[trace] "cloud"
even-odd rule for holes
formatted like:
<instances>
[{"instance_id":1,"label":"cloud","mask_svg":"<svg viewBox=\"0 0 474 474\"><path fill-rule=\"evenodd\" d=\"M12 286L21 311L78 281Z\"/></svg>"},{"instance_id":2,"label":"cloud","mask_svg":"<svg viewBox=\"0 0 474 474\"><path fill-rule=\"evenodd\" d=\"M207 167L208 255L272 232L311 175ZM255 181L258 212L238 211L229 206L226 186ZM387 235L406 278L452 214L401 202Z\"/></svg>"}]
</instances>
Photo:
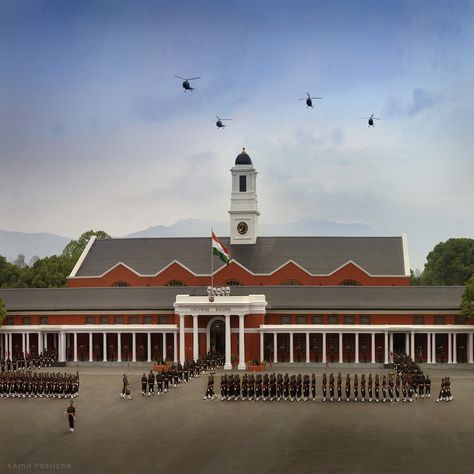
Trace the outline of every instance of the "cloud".
<instances>
[{"instance_id":1,"label":"cloud","mask_svg":"<svg viewBox=\"0 0 474 474\"><path fill-rule=\"evenodd\" d=\"M436 95L422 88L415 88L412 92L410 100L404 100L398 96L390 99L386 107L385 116L392 117L401 117L405 116L412 117L423 111L431 108L440 103L442 99L441 95Z\"/></svg>"}]
</instances>

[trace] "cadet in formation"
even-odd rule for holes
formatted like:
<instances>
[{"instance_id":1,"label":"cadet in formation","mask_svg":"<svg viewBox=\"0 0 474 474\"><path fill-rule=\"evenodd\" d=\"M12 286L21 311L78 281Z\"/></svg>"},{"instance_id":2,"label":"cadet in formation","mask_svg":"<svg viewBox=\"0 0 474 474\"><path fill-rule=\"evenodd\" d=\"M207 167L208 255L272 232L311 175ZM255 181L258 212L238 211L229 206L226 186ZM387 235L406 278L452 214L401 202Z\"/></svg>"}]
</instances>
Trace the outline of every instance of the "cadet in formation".
<instances>
[{"instance_id":1,"label":"cadet in formation","mask_svg":"<svg viewBox=\"0 0 474 474\"><path fill-rule=\"evenodd\" d=\"M443 401L449 402L453 400L454 398L451 392L451 387L450 389L451 384L449 376L444 378L442 378L441 382L441 386L438 398L436 401L438 402Z\"/></svg>"}]
</instances>

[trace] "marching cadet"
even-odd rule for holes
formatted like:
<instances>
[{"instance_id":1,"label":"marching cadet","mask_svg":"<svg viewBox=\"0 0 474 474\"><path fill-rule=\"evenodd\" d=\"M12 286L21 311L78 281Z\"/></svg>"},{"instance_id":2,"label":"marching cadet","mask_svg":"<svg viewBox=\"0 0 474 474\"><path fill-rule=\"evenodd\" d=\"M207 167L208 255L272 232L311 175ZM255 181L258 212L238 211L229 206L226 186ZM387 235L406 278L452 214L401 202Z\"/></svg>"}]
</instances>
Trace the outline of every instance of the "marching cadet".
<instances>
[{"instance_id":1,"label":"marching cadet","mask_svg":"<svg viewBox=\"0 0 474 474\"><path fill-rule=\"evenodd\" d=\"M145 396L147 391L147 377L145 373L143 373L141 380L141 390L142 396Z\"/></svg>"},{"instance_id":2,"label":"marching cadet","mask_svg":"<svg viewBox=\"0 0 474 474\"><path fill-rule=\"evenodd\" d=\"M240 377L238 374L234 376L233 392L234 400L237 401L240 399L241 395L241 386Z\"/></svg>"},{"instance_id":3,"label":"marching cadet","mask_svg":"<svg viewBox=\"0 0 474 474\"><path fill-rule=\"evenodd\" d=\"M183 367L183 372L184 382L187 383L189 382L189 378L190 374L189 369L189 365L188 361L185 361Z\"/></svg>"},{"instance_id":4,"label":"marching cadet","mask_svg":"<svg viewBox=\"0 0 474 474\"><path fill-rule=\"evenodd\" d=\"M150 397L151 393L153 395L155 395L154 390L155 378L154 374L152 370L151 369L148 375L148 396Z\"/></svg>"},{"instance_id":5,"label":"marching cadet","mask_svg":"<svg viewBox=\"0 0 474 474\"><path fill-rule=\"evenodd\" d=\"M297 378L296 376L296 400L297 402L301 401L302 397L302 378L301 374L298 374Z\"/></svg>"},{"instance_id":6,"label":"marching cadet","mask_svg":"<svg viewBox=\"0 0 474 474\"><path fill-rule=\"evenodd\" d=\"M160 397L163 392L163 374L160 370L156 375L157 394Z\"/></svg>"},{"instance_id":7,"label":"marching cadet","mask_svg":"<svg viewBox=\"0 0 474 474\"><path fill-rule=\"evenodd\" d=\"M184 378L183 367L181 363L182 362L178 362L177 371L179 383L184 383Z\"/></svg>"},{"instance_id":8,"label":"marching cadet","mask_svg":"<svg viewBox=\"0 0 474 474\"><path fill-rule=\"evenodd\" d=\"M131 390L130 385L127 380L127 384L125 388L125 396L130 400L132 399L131 394Z\"/></svg>"},{"instance_id":9,"label":"marching cadet","mask_svg":"<svg viewBox=\"0 0 474 474\"><path fill-rule=\"evenodd\" d=\"M354 402L357 402L358 400L358 376L356 373L354 376L353 390L354 392Z\"/></svg>"},{"instance_id":10,"label":"marching cadet","mask_svg":"<svg viewBox=\"0 0 474 474\"><path fill-rule=\"evenodd\" d=\"M322 380L322 401L325 402L327 397L327 378L326 373L323 373Z\"/></svg>"},{"instance_id":11,"label":"marching cadet","mask_svg":"<svg viewBox=\"0 0 474 474\"><path fill-rule=\"evenodd\" d=\"M205 394L203 398L204 400L209 399L209 400L213 400L217 397L214 391L214 379L212 373L210 376L209 374L208 380L207 389Z\"/></svg>"},{"instance_id":12,"label":"marching cadet","mask_svg":"<svg viewBox=\"0 0 474 474\"><path fill-rule=\"evenodd\" d=\"M386 402L387 396L387 381L386 376L384 373L382 380L382 386L383 402Z\"/></svg>"},{"instance_id":13,"label":"marching cadet","mask_svg":"<svg viewBox=\"0 0 474 474\"><path fill-rule=\"evenodd\" d=\"M366 383L365 374L362 374L361 379L361 402L365 402L366 392Z\"/></svg>"},{"instance_id":14,"label":"marching cadet","mask_svg":"<svg viewBox=\"0 0 474 474\"><path fill-rule=\"evenodd\" d=\"M233 375L231 374L229 374L227 378L226 393L226 399L229 400L233 399L234 393L234 384Z\"/></svg>"},{"instance_id":15,"label":"marching cadet","mask_svg":"<svg viewBox=\"0 0 474 474\"><path fill-rule=\"evenodd\" d=\"M255 385L255 393L256 401L260 401L260 400L262 397L262 376L261 374L257 374L256 376Z\"/></svg>"},{"instance_id":16,"label":"marching cadet","mask_svg":"<svg viewBox=\"0 0 474 474\"><path fill-rule=\"evenodd\" d=\"M289 387L290 397L290 401L293 402L295 398L296 394L296 376L294 375L293 374L290 378Z\"/></svg>"},{"instance_id":17,"label":"marching cadet","mask_svg":"<svg viewBox=\"0 0 474 474\"><path fill-rule=\"evenodd\" d=\"M126 374L123 374L123 386L121 394L121 398L123 398L127 395L129 399L131 399L130 392L130 387L127 376Z\"/></svg>"},{"instance_id":18,"label":"marching cadet","mask_svg":"<svg viewBox=\"0 0 474 474\"><path fill-rule=\"evenodd\" d=\"M179 388L179 382L180 384L179 378L178 371L175 365L173 365L171 371L172 380L172 384L174 388Z\"/></svg>"},{"instance_id":19,"label":"marching cadet","mask_svg":"<svg viewBox=\"0 0 474 474\"><path fill-rule=\"evenodd\" d=\"M388 379L388 395L391 403L392 401L393 403L393 399L394 389L393 391L394 385L393 374L390 373Z\"/></svg>"},{"instance_id":20,"label":"marching cadet","mask_svg":"<svg viewBox=\"0 0 474 474\"><path fill-rule=\"evenodd\" d=\"M424 382L425 391L427 398L430 398L431 394L431 381L429 375L426 375Z\"/></svg>"},{"instance_id":21,"label":"marching cadet","mask_svg":"<svg viewBox=\"0 0 474 474\"><path fill-rule=\"evenodd\" d=\"M269 393L270 401L272 401L276 398L277 386L276 377L274 373L273 372L270 376L269 385Z\"/></svg>"},{"instance_id":22,"label":"marching cadet","mask_svg":"<svg viewBox=\"0 0 474 474\"><path fill-rule=\"evenodd\" d=\"M309 375L307 375L305 374L303 378L303 399L305 403L309 398L310 388L310 384Z\"/></svg>"},{"instance_id":23,"label":"marching cadet","mask_svg":"<svg viewBox=\"0 0 474 474\"><path fill-rule=\"evenodd\" d=\"M242 378L242 383L241 387L242 399L243 401L247 400L248 396L248 377L246 373L245 373Z\"/></svg>"},{"instance_id":24,"label":"marching cadet","mask_svg":"<svg viewBox=\"0 0 474 474\"><path fill-rule=\"evenodd\" d=\"M436 401L437 402L444 401L446 397L445 396L445 378L441 378L441 383L439 395Z\"/></svg>"},{"instance_id":25,"label":"marching cadet","mask_svg":"<svg viewBox=\"0 0 474 474\"><path fill-rule=\"evenodd\" d=\"M269 398L269 381L268 374L264 374L263 380L262 391L262 400L265 401Z\"/></svg>"},{"instance_id":26,"label":"marching cadet","mask_svg":"<svg viewBox=\"0 0 474 474\"><path fill-rule=\"evenodd\" d=\"M400 388L401 378L398 372L397 373L395 379L395 393L396 401L399 402L400 400Z\"/></svg>"},{"instance_id":27,"label":"marching cadet","mask_svg":"<svg viewBox=\"0 0 474 474\"><path fill-rule=\"evenodd\" d=\"M276 396L277 401L280 401L283 396L283 378L282 374L278 374L277 376L276 389Z\"/></svg>"},{"instance_id":28,"label":"marching cadet","mask_svg":"<svg viewBox=\"0 0 474 474\"><path fill-rule=\"evenodd\" d=\"M346 398L346 402L349 402L350 400L351 385L350 374L348 374L346 375L345 388Z\"/></svg>"},{"instance_id":29,"label":"marching cadet","mask_svg":"<svg viewBox=\"0 0 474 474\"><path fill-rule=\"evenodd\" d=\"M169 391L170 377L169 372L165 371L163 373L163 384L164 388L163 393L167 393Z\"/></svg>"},{"instance_id":30,"label":"marching cadet","mask_svg":"<svg viewBox=\"0 0 474 474\"><path fill-rule=\"evenodd\" d=\"M314 373L312 373L311 378L311 393L312 401L315 402L316 400L316 378Z\"/></svg>"},{"instance_id":31,"label":"marching cadet","mask_svg":"<svg viewBox=\"0 0 474 474\"><path fill-rule=\"evenodd\" d=\"M421 398L422 399L424 399L424 392L425 382L425 378L423 374L420 374L419 380L418 383L418 391Z\"/></svg>"},{"instance_id":32,"label":"marching cadet","mask_svg":"<svg viewBox=\"0 0 474 474\"><path fill-rule=\"evenodd\" d=\"M380 381L379 376L380 375L376 374L375 379L375 398L376 402L379 402L379 393Z\"/></svg>"},{"instance_id":33,"label":"marching cadet","mask_svg":"<svg viewBox=\"0 0 474 474\"><path fill-rule=\"evenodd\" d=\"M64 413L68 415L69 429L70 432L74 432L75 428L74 427L76 413L76 409L75 408L72 400L71 400L66 412Z\"/></svg>"},{"instance_id":34,"label":"marching cadet","mask_svg":"<svg viewBox=\"0 0 474 474\"><path fill-rule=\"evenodd\" d=\"M337 378L337 390L338 402L341 402L342 396L342 377L340 372L339 371Z\"/></svg>"},{"instance_id":35,"label":"marching cadet","mask_svg":"<svg viewBox=\"0 0 474 474\"><path fill-rule=\"evenodd\" d=\"M450 386L451 386L450 378L448 375L446 382L447 394L448 400L446 401L452 401L454 398L451 392L451 390Z\"/></svg>"},{"instance_id":36,"label":"marching cadet","mask_svg":"<svg viewBox=\"0 0 474 474\"><path fill-rule=\"evenodd\" d=\"M402 388L403 402L406 402L407 400L407 383L406 378L407 380L407 376L405 373L402 377Z\"/></svg>"},{"instance_id":37,"label":"marching cadet","mask_svg":"<svg viewBox=\"0 0 474 474\"><path fill-rule=\"evenodd\" d=\"M248 379L248 397L249 401L253 400L255 396L255 379L253 374L250 374L249 378Z\"/></svg>"},{"instance_id":38,"label":"marching cadet","mask_svg":"<svg viewBox=\"0 0 474 474\"><path fill-rule=\"evenodd\" d=\"M285 402L289 400L290 392L290 385L289 376L287 372L284 377L283 386L283 397Z\"/></svg>"},{"instance_id":39,"label":"marching cadet","mask_svg":"<svg viewBox=\"0 0 474 474\"><path fill-rule=\"evenodd\" d=\"M227 375L225 374L224 373L221 377L220 389L221 395L221 401L226 399L227 395Z\"/></svg>"},{"instance_id":40,"label":"marching cadet","mask_svg":"<svg viewBox=\"0 0 474 474\"><path fill-rule=\"evenodd\" d=\"M329 386L330 402L333 402L334 398L334 388L335 384L334 383L334 377L333 373L330 373L329 382Z\"/></svg>"},{"instance_id":41,"label":"marching cadet","mask_svg":"<svg viewBox=\"0 0 474 474\"><path fill-rule=\"evenodd\" d=\"M373 380L372 375L370 372L368 379L368 388L369 402L372 402L373 394Z\"/></svg>"}]
</instances>

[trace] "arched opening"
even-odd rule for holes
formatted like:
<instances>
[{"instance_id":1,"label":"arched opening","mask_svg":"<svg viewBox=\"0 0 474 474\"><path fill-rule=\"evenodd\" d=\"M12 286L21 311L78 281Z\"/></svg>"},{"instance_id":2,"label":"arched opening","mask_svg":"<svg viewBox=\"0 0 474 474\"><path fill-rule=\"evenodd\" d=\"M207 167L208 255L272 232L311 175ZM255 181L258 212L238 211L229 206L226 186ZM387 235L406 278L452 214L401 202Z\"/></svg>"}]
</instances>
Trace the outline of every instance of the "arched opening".
<instances>
[{"instance_id":1,"label":"arched opening","mask_svg":"<svg viewBox=\"0 0 474 474\"><path fill-rule=\"evenodd\" d=\"M215 354L220 355L225 355L225 325L224 321L220 320L216 320L211 323L210 330L210 351Z\"/></svg>"},{"instance_id":2,"label":"arched opening","mask_svg":"<svg viewBox=\"0 0 474 474\"><path fill-rule=\"evenodd\" d=\"M341 282L340 285L345 286L360 286L360 283L358 281L351 279L346 279Z\"/></svg>"},{"instance_id":3,"label":"arched opening","mask_svg":"<svg viewBox=\"0 0 474 474\"><path fill-rule=\"evenodd\" d=\"M128 282L124 281L116 281L111 285L114 287L127 287L131 285Z\"/></svg>"}]
</instances>

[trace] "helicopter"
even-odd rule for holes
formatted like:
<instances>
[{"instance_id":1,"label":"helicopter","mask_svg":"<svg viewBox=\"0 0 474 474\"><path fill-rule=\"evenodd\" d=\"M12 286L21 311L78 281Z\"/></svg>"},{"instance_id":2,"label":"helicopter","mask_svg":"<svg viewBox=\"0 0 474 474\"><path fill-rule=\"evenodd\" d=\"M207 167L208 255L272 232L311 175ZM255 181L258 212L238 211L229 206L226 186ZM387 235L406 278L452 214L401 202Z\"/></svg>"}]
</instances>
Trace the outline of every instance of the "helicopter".
<instances>
[{"instance_id":1,"label":"helicopter","mask_svg":"<svg viewBox=\"0 0 474 474\"><path fill-rule=\"evenodd\" d=\"M189 81L190 81L202 78L200 76L187 79L176 75L174 77L178 78L182 80L183 80L182 87L184 88L184 92L188 91L192 91L195 89L190 85Z\"/></svg>"},{"instance_id":2,"label":"helicopter","mask_svg":"<svg viewBox=\"0 0 474 474\"><path fill-rule=\"evenodd\" d=\"M380 118L374 117L374 114L370 114L372 115L368 118L364 117L361 118L368 121L368 126L370 127L374 127L374 120L380 120Z\"/></svg>"},{"instance_id":3,"label":"helicopter","mask_svg":"<svg viewBox=\"0 0 474 474\"><path fill-rule=\"evenodd\" d=\"M222 123L222 121L227 120L233 120L231 119L222 119L220 118L216 115L217 120L216 125L218 129L226 127L226 125Z\"/></svg>"},{"instance_id":4,"label":"helicopter","mask_svg":"<svg viewBox=\"0 0 474 474\"><path fill-rule=\"evenodd\" d=\"M305 100L306 102L307 108L311 107L312 109L313 107L313 105L312 100L317 99L323 99L320 97L312 97L307 91L307 97L305 98L301 98L298 100Z\"/></svg>"}]
</instances>

